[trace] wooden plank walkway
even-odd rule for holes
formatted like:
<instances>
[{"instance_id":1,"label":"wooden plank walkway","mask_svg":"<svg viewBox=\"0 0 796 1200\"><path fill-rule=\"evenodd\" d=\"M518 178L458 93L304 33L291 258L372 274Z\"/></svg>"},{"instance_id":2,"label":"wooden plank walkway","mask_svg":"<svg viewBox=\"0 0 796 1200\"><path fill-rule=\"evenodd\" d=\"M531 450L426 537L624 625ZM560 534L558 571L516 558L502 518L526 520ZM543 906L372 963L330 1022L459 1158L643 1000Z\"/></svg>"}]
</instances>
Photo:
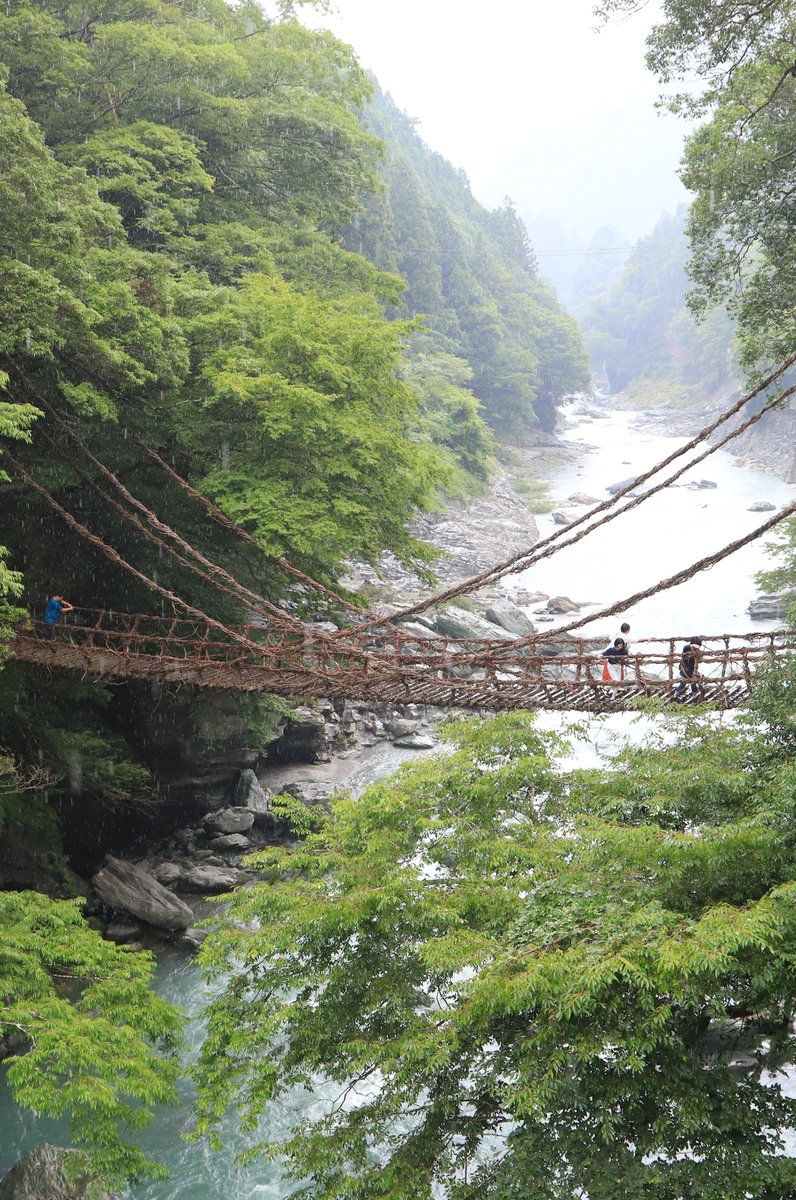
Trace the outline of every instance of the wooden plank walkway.
<instances>
[{"instance_id":1,"label":"wooden plank walkway","mask_svg":"<svg viewBox=\"0 0 796 1200\"><path fill-rule=\"evenodd\" d=\"M753 674L746 655L721 661L722 676L699 676L699 693L685 692L681 700L676 700L677 673L672 661L665 678L642 678L645 655L630 656L627 680L607 683L590 675L601 671L601 660L592 655L585 669L589 678L553 677L558 665L547 660L531 674L527 657L513 662L504 657L499 664L501 676L494 672L483 678L455 678L448 665L431 668L428 662L413 663L406 654L393 663L386 659L373 664L326 658L315 652L310 661L295 653L291 662L276 658L265 647L258 663L253 652L241 655L237 647L205 644L204 651L186 654L147 651L146 645L121 640L105 648L79 630L63 628L51 640L21 633L11 645L16 658L48 668L76 671L86 677L111 680L140 679L162 687L183 686L251 692L264 691L295 699L321 697L402 704L415 703L492 712L525 709L600 713L631 710L644 700L691 705L704 703L725 711L743 704L752 688ZM570 658L562 663L560 670L576 670ZM661 656L648 656L659 668ZM214 657L222 650L226 657Z\"/></svg>"}]
</instances>

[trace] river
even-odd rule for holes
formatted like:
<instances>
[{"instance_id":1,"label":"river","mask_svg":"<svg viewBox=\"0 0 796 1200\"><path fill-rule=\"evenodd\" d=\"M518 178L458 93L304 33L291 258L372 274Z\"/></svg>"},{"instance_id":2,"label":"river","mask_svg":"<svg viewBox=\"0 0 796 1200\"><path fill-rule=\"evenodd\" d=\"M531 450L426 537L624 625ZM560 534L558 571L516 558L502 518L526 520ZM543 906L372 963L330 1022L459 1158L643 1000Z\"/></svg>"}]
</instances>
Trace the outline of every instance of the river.
<instances>
[{"instance_id":1,"label":"river","mask_svg":"<svg viewBox=\"0 0 796 1200\"><path fill-rule=\"evenodd\" d=\"M750 504L764 499L779 507L793 499L796 489L764 471L745 468L727 453L720 450L693 471L693 478L715 481L717 487L698 491L686 487L691 475L576 546L507 581L507 591L526 589L567 596L598 608L648 586L753 529L769 515L748 512ZM149 1152L174 1170L171 1179L130 1188L129 1200L279 1200L290 1192L275 1166L263 1163L241 1172L235 1168L234 1157L250 1140L242 1137L231 1118L226 1123L226 1150L220 1154L182 1140L190 1122L190 1088L185 1084L182 1107L161 1112L141 1140ZM622 618L631 622L631 638L739 633L776 627L772 624L751 623L745 609L756 592L752 576L771 562L759 541L675 590L655 595L606 625L585 632L615 636ZM571 443L590 447L573 462L551 474L551 496L556 508L578 513L585 510L565 503L570 494L582 491L602 500L607 486L652 466L686 439L663 435L643 418L620 409L597 419L576 417L570 409L562 436ZM67 1144L65 1125L21 1114L11 1100L0 1071L0 1176L31 1147L43 1141ZM160 957L156 984L163 995L192 1014L200 1013L208 993L190 956L170 951ZM621 713L592 722L576 753L581 763L619 737L638 736L640 725ZM317 1094L296 1093L289 1104L269 1114L267 1126L276 1135L287 1131L294 1117L324 1103L322 1090ZM398 763L399 756L374 752L365 759L356 781L361 786ZM195 1054L202 1029L195 1018L188 1034ZM554 529L551 517L537 518L543 536ZM543 714L547 728L563 723L559 714Z\"/></svg>"}]
</instances>

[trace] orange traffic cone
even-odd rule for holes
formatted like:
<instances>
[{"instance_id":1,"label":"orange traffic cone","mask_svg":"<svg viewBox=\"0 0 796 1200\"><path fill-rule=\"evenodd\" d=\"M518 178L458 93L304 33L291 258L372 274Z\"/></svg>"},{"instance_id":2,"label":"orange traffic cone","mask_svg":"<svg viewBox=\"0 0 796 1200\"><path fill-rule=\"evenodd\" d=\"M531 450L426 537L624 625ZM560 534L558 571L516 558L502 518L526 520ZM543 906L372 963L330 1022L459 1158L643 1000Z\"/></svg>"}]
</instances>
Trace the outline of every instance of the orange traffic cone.
<instances>
[{"instance_id":1,"label":"orange traffic cone","mask_svg":"<svg viewBox=\"0 0 796 1200\"><path fill-rule=\"evenodd\" d=\"M609 665L606 659L603 666L602 679L603 682L613 682L613 677L610 670Z\"/></svg>"}]
</instances>

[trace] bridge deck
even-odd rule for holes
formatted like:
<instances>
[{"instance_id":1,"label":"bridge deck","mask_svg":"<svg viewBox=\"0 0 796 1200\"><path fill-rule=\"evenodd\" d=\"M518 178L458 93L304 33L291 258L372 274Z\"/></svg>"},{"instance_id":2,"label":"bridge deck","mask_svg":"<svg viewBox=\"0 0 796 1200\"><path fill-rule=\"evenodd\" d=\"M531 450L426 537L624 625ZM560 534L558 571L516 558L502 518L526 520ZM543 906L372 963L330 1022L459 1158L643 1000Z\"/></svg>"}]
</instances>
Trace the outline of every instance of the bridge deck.
<instances>
[{"instance_id":1,"label":"bridge deck","mask_svg":"<svg viewBox=\"0 0 796 1200\"><path fill-rule=\"evenodd\" d=\"M396 652L394 647L358 658L313 642L312 647L258 646L246 647L207 639L199 645L178 638L157 643L150 638L94 628L64 627L51 639L23 633L11 645L16 658L50 668L71 670L98 679L141 679L162 687L185 686L245 691L265 691L291 698L324 697L494 711L533 709L590 712L621 711L645 699L692 704L706 703L719 709L735 708L746 700L751 689L755 667L791 646L790 642L754 644L707 654L696 694L690 688L678 697L677 655L633 655L625 662L626 679L608 683L601 678L603 660L593 652L551 659L524 650L513 657L510 643L492 643L488 654L480 642L481 662L458 643L459 654Z\"/></svg>"}]
</instances>

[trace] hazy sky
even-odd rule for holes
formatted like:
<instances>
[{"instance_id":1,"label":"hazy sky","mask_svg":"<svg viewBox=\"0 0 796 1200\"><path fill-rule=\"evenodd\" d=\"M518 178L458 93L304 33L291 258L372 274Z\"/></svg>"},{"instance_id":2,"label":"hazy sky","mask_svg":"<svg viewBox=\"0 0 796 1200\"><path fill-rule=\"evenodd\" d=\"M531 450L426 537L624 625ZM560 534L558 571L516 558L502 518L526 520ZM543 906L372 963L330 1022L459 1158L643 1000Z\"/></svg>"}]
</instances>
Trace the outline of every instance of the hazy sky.
<instances>
[{"instance_id":1,"label":"hazy sky","mask_svg":"<svg viewBox=\"0 0 796 1200\"><path fill-rule=\"evenodd\" d=\"M371 69L401 109L420 120L419 132L428 144L467 172L478 200L492 207L509 194L526 220L549 215L573 230L584 245L595 228L612 223L632 240L648 232L661 212L671 210L688 197L676 176L683 134L682 122L654 108L658 87L643 63L643 42L655 8L597 31L588 0L374 0L335 0L337 13L310 21L329 28L354 46L363 65Z\"/></svg>"}]
</instances>

